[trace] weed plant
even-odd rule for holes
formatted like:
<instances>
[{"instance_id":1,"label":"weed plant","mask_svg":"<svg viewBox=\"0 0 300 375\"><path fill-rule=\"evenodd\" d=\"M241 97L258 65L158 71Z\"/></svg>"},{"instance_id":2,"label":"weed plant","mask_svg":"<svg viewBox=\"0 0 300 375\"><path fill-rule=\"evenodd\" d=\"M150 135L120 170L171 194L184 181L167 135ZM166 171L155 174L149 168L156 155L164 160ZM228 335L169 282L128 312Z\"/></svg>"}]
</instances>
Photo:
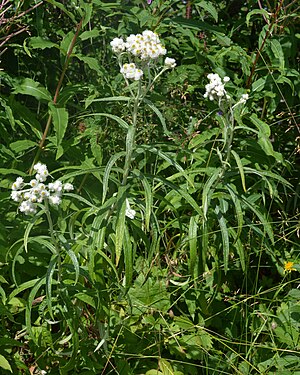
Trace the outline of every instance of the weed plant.
<instances>
[{"instance_id":1,"label":"weed plant","mask_svg":"<svg viewBox=\"0 0 300 375\"><path fill-rule=\"evenodd\" d=\"M299 209L299 102L300 84L299 61L299 7L296 1L164 1L122 0L114 1L4 1L0 2L1 91L0 102L0 170L1 178L0 267L0 372L4 374L143 374L148 375L249 374L300 375Z\"/></svg>"}]
</instances>

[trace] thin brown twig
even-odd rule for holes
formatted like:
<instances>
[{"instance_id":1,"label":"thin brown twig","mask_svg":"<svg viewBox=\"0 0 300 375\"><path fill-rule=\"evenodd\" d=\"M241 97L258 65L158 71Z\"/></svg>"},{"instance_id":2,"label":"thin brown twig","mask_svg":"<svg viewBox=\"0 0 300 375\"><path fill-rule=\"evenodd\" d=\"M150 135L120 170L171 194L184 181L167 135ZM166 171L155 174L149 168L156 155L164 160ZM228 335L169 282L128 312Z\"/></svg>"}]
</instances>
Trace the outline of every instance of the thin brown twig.
<instances>
[{"instance_id":1,"label":"thin brown twig","mask_svg":"<svg viewBox=\"0 0 300 375\"><path fill-rule=\"evenodd\" d=\"M61 87L70 61L71 55L77 39L82 26L83 21L83 17L78 24L76 28L76 31L69 47L66 58L60 78L56 88L53 100L53 104L56 104L58 99ZM50 113L41 139L39 143L39 147L38 150L31 167L30 172L31 173L34 165L38 159L43 148L46 140L47 135L49 131L52 119L52 117Z\"/></svg>"}]
</instances>

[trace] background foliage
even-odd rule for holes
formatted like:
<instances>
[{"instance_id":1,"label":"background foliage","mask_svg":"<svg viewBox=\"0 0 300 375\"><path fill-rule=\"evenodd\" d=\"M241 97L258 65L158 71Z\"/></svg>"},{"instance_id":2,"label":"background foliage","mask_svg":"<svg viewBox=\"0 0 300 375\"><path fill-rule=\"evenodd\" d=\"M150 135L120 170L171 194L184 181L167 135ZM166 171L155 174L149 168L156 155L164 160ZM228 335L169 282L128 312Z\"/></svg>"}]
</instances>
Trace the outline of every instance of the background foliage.
<instances>
[{"instance_id":1,"label":"background foliage","mask_svg":"<svg viewBox=\"0 0 300 375\"><path fill-rule=\"evenodd\" d=\"M0 364L2 373L25 374L218 374L300 374L299 353L300 297L299 292L299 99L300 87L299 64L299 7L296 1L153 1L150 5L145 1L2 1L0 5L1 86L0 109L1 216L0 229L0 311L1 315ZM122 185L127 129L132 121L130 96L109 43L115 37L141 32L146 29L158 32L170 55L176 58L178 67L160 77L141 105L138 114L136 141L127 184ZM54 177L73 183L77 191L67 194L60 208L51 210L52 233L44 210L32 218L22 215L10 197L10 187L18 175L26 178L37 160L46 164ZM234 111L203 99L208 74L212 72L232 78L226 87L233 99L249 93L247 105ZM137 213L133 221L125 216L125 197ZM294 262L290 273L284 262Z\"/></svg>"}]
</instances>

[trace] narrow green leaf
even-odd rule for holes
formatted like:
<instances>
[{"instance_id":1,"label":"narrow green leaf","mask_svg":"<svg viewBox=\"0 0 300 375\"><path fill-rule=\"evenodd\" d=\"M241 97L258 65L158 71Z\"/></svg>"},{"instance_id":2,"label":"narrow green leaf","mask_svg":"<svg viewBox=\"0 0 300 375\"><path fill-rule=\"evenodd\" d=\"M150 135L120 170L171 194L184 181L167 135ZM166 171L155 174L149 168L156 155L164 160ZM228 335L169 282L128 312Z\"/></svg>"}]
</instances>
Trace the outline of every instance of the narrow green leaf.
<instances>
[{"instance_id":1,"label":"narrow green leaf","mask_svg":"<svg viewBox=\"0 0 300 375\"><path fill-rule=\"evenodd\" d=\"M115 247L116 265L117 267L121 256L123 245L124 235L126 222L125 217L126 219L126 187L122 186L119 188L118 197L118 207L117 218L116 229L115 234L116 232Z\"/></svg>"},{"instance_id":2,"label":"narrow green leaf","mask_svg":"<svg viewBox=\"0 0 300 375\"><path fill-rule=\"evenodd\" d=\"M189 226L189 233L188 233L190 253L189 260L190 275L191 274L193 278L197 278L198 276L198 272L197 261L198 257L197 246L198 224L199 218L199 215L194 216L191 216Z\"/></svg>"},{"instance_id":3,"label":"narrow green leaf","mask_svg":"<svg viewBox=\"0 0 300 375\"><path fill-rule=\"evenodd\" d=\"M221 170L221 168L217 168L212 175L206 182L203 188L202 197L202 202L203 214L204 220L207 220L207 213L211 196L213 192L213 187L214 183L218 180Z\"/></svg>"},{"instance_id":4,"label":"narrow green leaf","mask_svg":"<svg viewBox=\"0 0 300 375\"><path fill-rule=\"evenodd\" d=\"M240 174L242 184L244 192L246 192L247 189L246 188L245 180L244 169L240 158L238 154L233 150L231 150L231 153L234 157L236 161Z\"/></svg>"},{"instance_id":5,"label":"narrow green leaf","mask_svg":"<svg viewBox=\"0 0 300 375\"><path fill-rule=\"evenodd\" d=\"M49 108L53 119L53 123L56 135L57 143L58 147L61 143L63 139L68 123L68 113L66 109L65 108L61 108L54 104L50 102L49 103Z\"/></svg>"},{"instance_id":6,"label":"narrow green leaf","mask_svg":"<svg viewBox=\"0 0 300 375\"><path fill-rule=\"evenodd\" d=\"M41 286L46 283L46 277L42 277L44 278L39 279L33 287L28 297L27 302L25 314L25 322L28 334L36 345L39 345L37 341L35 336L32 331L31 316L31 312L33 304L33 302L36 297L36 295Z\"/></svg>"},{"instance_id":7,"label":"narrow green leaf","mask_svg":"<svg viewBox=\"0 0 300 375\"><path fill-rule=\"evenodd\" d=\"M237 231L235 241L237 241L241 234L243 226L243 213L240 201L238 195L235 185L231 184L226 184L226 187L230 195L235 208L236 215L237 219Z\"/></svg>"},{"instance_id":8,"label":"narrow green leaf","mask_svg":"<svg viewBox=\"0 0 300 375\"><path fill-rule=\"evenodd\" d=\"M110 158L105 168L103 176L103 189L102 200L102 204L105 202L106 196L108 189L108 185L110 173L113 166L118 159L126 155L127 154L123 151L118 153L117 153Z\"/></svg>"},{"instance_id":9,"label":"narrow green leaf","mask_svg":"<svg viewBox=\"0 0 300 375\"><path fill-rule=\"evenodd\" d=\"M219 206L215 206L215 212L217 216L217 220L218 220L222 238L223 252L224 270L226 274L228 270L229 250L229 237L228 230L225 217L224 216L221 211Z\"/></svg>"},{"instance_id":10,"label":"narrow green leaf","mask_svg":"<svg viewBox=\"0 0 300 375\"><path fill-rule=\"evenodd\" d=\"M162 125L164 132L165 135L169 136L172 134L168 131L165 120L162 114L158 108L150 101L148 99L144 99L144 101L152 110L158 117Z\"/></svg>"},{"instance_id":11,"label":"narrow green leaf","mask_svg":"<svg viewBox=\"0 0 300 375\"><path fill-rule=\"evenodd\" d=\"M30 280L21 284L22 285L17 286L8 297L8 302L17 295L25 290L33 287L40 279L38 278L36 279Z\"/></svg>"},{"instance_id":12,"label":"narrow green leaf","mask_svg":"<svg viewBox=\"0 0 300 375\"><path fill-rule=\"evenodd\" d=\"M264 9L255 9L251 11L247 14L246 19L246 23L249 28L250 18L254 15L261 15L267 18L268 20L270 16L270 15L268 11Z\"/></svg>"},{"instance_id":13,"label":"narrow green leaf","mask_svg":"<svg viewBox=\"0 0 300 375\"><path fill-rule=\"evenodd\" d=\"M93 30L86 31L82 33L79 37L82 41L89 39L95 38L99 37L100 33L101 32L97 29L91 29Z\"/></svg>"},{"instance_id":14,"label":"narrow green leaf","mask_svg":"<svg viewBox=\"0 0 300 375\"><path fill-rule=\"evenodd\" d=\"M133 269L133 250L129 232L127 227L125 224L124 231L124 239L123 243L124 255L125 275L125 286L127 290L131 285L132 283Z\"/></svg>"},{"instance_id":15,"label":"narrow green leaf","mask_svg":"<svg viewBox=\"0 0 300 375\"><path fill-rule=\"evenodd\" d=\"M58 259L58 257L57 255L53 255L49 263L49 265L47 269L46 278L46 300L50 316L54 320L53 312L52 307L52 286L53 276Z\"/></svg>"},{"instance_id":16,"label":"narrow green leaf","mask_svg":"<svg viewBox=\"0 0 300 375\"><path fill-rule=\"evenodd\" d=\"M248 201L246 197L243 197L243 203L257 216L260 221L262 226L264 230L268 235L273 245L274 243L274 237L272 227L270 223L267 219L264 213L262 212L257 208L252 203Z\"/></svg>"},{"instance_id":17,"label":"narrow green leaf","mask_svg":"<svg viewBox=\"0 0 300 375\"><path fill-rule=\"evenodd\" d=\"M159 155L162 159L166 160L169 164L174 166L189 183L192 187L194 187L194 183L186 173L186 172L174 159L164 152L154 147L150 146L142 145L144 146L140 146L136 151L138 152L142 149L145 149L152 153Z\"/></svg>"},{"instance_id":18,"label":"narrow green leaf","mask_svg":"<svg viewBox=\"0 0 300 375\"><path fill-rule=\"evenodd\" d=\"M127 130L129 126L124 120L119 117L118 116L107 113L93 113L92 115L95 116L105 117L110 118L118 123L123 129ZM87 117L91 117L91 115L86 115L87 116L81 116L81 118Z\"/></svg>"},{"instance_id":19,"label":"narrow green leaf","mask_svg":"<svg viewBox=\"0 0 300 375\"><path fill-rule=\"evenodd\" d=\"M116 102L123 101L128 102L132 100L132 98L124 96L115 96L113 97L107 97L94 99L93 97L88 97L85 102L85 108L86 108L90 105L95 102L99 102L114 101L118 101Z\"/></svg>"},{"instance_id":20,"label":"narrow green leaf","mask_svg":"<svg viewBox=\"0 0 300 375\"><path fill-rule=\"evenodd\" d=\"M218 20L218 13L216 9L212 3L208 1L202 1L196 5L200 6L202 8L212 16L217 23Z\"/></svg>"}]
</instances>

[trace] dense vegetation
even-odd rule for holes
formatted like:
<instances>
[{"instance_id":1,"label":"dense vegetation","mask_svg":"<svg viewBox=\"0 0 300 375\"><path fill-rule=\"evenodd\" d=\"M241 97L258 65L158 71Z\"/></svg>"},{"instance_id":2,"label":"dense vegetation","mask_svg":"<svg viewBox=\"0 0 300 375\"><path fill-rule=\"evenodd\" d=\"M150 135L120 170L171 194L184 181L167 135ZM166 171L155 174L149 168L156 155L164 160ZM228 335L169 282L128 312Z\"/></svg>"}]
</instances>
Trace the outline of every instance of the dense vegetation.
<instances>
[{"instance_id":1,"label":"dense vegetation","mask_svg":"<svg viewBox=\"0 0 300 375\"><path fill-rule=\"evenodd\" d=\"M300 375L300 268L299 163L300 143L299 108L300 104L299 3L295 1L118 0L114 2L95 0L1 0L0 5L1 86L0 105L0 172L1 176L0 267L0 374L141 374L150 375L249 374Z\"/></svg>"}]
</instances>

